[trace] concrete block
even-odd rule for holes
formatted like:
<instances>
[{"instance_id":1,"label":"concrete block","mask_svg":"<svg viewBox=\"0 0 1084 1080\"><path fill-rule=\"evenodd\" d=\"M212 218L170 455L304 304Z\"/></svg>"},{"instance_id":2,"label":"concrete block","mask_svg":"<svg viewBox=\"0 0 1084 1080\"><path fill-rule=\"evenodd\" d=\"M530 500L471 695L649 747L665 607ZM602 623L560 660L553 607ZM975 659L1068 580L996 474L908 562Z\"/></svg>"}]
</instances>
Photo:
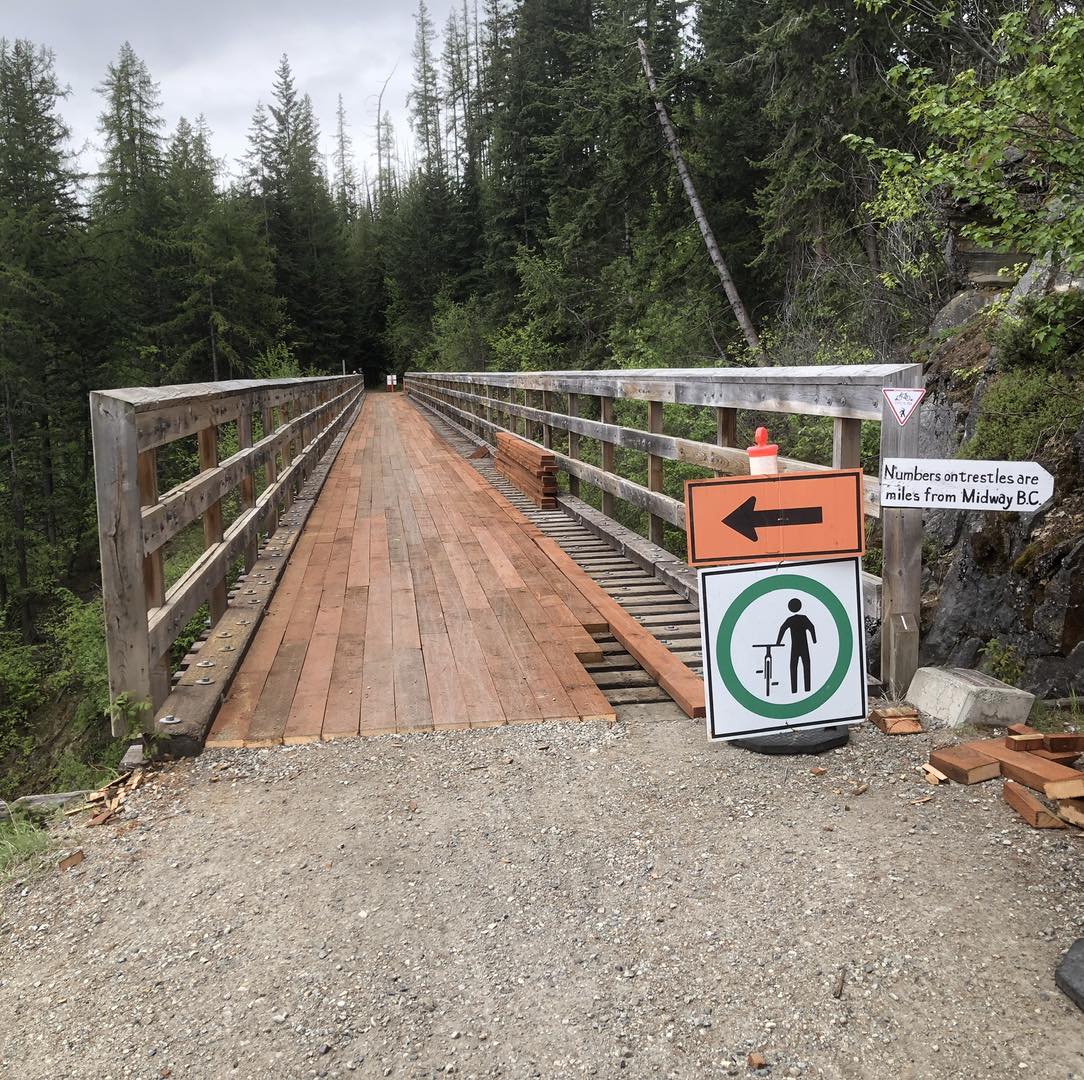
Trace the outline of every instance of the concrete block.
<instances>
[{"instance_id":1,"label":"concrete block","mask_svg":"<svg viewBox=\"0 0 1084 1080\"><path fill-rule=\"evenodd\" d=\"M128 771L145 765L145 755L143 743L139 741L130 744L120 764L120 771Z\"/></svg>"},{"instance_id":2,"label":"concrete block","mask_svg":"<svg viewBox=\"0 0 1084 1080\"><path fill-rule=\"evenodd\" d=\"M950 727L968 726L1005 726L1026 722L1035 699L1034 695L1006 684L982 672L967 669L924 667L916 672L907 694L907 701L930 717Z\"/></svg>"}]
</instances>

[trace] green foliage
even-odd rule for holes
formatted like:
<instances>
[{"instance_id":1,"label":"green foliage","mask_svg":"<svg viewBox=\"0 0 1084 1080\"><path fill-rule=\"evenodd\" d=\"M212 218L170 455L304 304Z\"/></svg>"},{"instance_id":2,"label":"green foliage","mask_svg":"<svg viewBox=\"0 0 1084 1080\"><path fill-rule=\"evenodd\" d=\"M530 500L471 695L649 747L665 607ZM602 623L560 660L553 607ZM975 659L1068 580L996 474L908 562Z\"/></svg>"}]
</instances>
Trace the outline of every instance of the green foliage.
<instances>
[{"instance_id":1,"label":"green foliage","mask_svg":"<svg viewBox=\"0 0 1084 1080\"><path fill-rule=\"evenodd\" d=\"M126 692L119 695L109 706L109 713L111 720L115 721L127 734L127 738L131 738L140 733L143 720L151 710L150 703L144 700L136 700Z\"/></svg>"},{"instance_id":2,"label":"green foliage","mask_svg":"<svg viewBox=\"0 0 1084 1080\"><path fill-rule=\"evenodd\" d=\"M1034 460L1046 444L1064 438L1077 429L1084 417L1084 384L1064 374L1040 369L1015 368L996 376L983 397L975 434L960 450L959 456L996 460Z\"/></svg>"},{"instance_id":3,"label":"green foliage","mask_svg":"<svg viewBox=\"0 0 1084 1080\"><path fill-rule=\"evenodd\" d=\"M479 297L472 297L464 303L456 303L446 291L436 297L432 322L432 335L421 366L435 370L454 371L484 371L492 365L493 349L487 333L487 325Z\"/></svg>"},{"instance_id":4,"label":"green foliage","mask_svg":"<svg viewBox=\"0 0 1084 1080\"><path fill-rule=\"evenodd\" d=\"M985 78L975 67L962 70L946 81L930 67L909 62L893 68L892 80L904 89L911 102L910 120L930 133L929 143L918 152L884 144L868 136L851 135L847 145L863 151L882 171L873 211L882 222L909 222L929 215L931 202L942 193L971 216L962 234L978 244L1000 250L1041 254L1049 252L1073 270L1084 266L1084 209L1076 192L1084 167L1084 72L1080 63L1084 41L1084 16L1062 14L1054 3L1041 3L1003 14L988 47L997 57L997 77ZM904 8L909 5L878 3L880 9Z\"/></svg>"},{"instance_id":5,"label":"green foliage","mask_svg":"<svg viewBox=\"0 0 1084 1080\"><path fill-rule=\"evenodd\" d=\"M36 647L22 644L16 634L7 632L0 634L0 750L10 748L22 721L42 703L46 695L46 670Z\"/></svg>"},{"instance_id":6,"label":"green foliage","mask_svg":"<svg viewBox=\"0 0 1084 1080\"><path fill-rule=\"evenodd\" d=\"M257 355L250 364L250 377L257 379L296 378L302 376L301 368L295 355L286 342L276 342Z\"/></svg>"},{"instance_id":7,"label":"green foliage","mask_svg":"<svg viewBox=\"0 0 1084 1080\"><path fill-rule=\"evenodd\" d=\"M996 637L989 640L982 650L982 670L1008 684L1017 685L1023 677L1024 673L1023 659L1016 648L1010 644L1003 643Z\"/></svg>"},{"instance_id":8,"label":"green foliage","mask_svg":"<svg viewBox=\"0 0 1084 1080\"><path fill-rule=\"evenodd\" d=\"M1076 290L1025 299L1014 312L1002 316L991 332L991 340L998 346L1000 362L1009 367L1041 366L1056 371L1084 371L1084 295Z\"/></svg>"},{"instance_id":9,"label":"green foliage","mask_svg":"<svg viewBox=\"0 0 1084 1080\"><path fill-rule=\"evenodd\" d=\"M523 325L507 325L496 332L490 339L489 344L492 351L494 369L500 371L537 370L551 370L558 366L558 350L544 334L538 324L533 320Z\"/></svg>"},{"instance_id":10,"label":"green foliage","mask_svg":"<svg viewBox=\"0 0 1084 1080\"><path fill-rule=\"evenodd\" d=\"M49 834L47 830L28 820L16 819L9 822L0 822L0 882L4 881L10 874L47 849L50 843Z\"/></svg>"},{"instance_id":11,"label":"green foliage","mask_svg":"<svg viewBox=\"0 0 1084 1080\"><path fill-rule=\"evenodd\" d=\"M85 725L105 715L110 708L106 657L103 608L100 597L85 603L67 590L61 590L48 629L59 654L59 663L51 682L57 692L67 691L79 699L78 721Z\"/></svg>"}]
</instances>

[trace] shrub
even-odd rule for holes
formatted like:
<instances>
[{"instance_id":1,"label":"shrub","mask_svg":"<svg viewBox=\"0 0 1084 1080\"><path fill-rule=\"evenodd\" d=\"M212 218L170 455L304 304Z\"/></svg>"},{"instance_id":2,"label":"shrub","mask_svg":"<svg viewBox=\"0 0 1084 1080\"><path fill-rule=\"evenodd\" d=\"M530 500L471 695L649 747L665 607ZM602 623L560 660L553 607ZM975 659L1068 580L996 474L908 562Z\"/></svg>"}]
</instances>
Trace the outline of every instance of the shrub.
<instances>
[{"instance_id":1,"label":"shrub","mask_svg":"<svg viewBox=\"0 0 1084 1080\"><path fill-rule=\"evenodd\" d=\"M997 376L983 397L975 435L961 448L959 456L999 460L1033 460L1045 445L1055 438L1075 431L1084 417L1084 396L1080 383L1065 374L1039 369L1014 368Z\"/></svg>"},{"instance_id":2,"label":"shrub","mask_svg":"<svg viewBox=\"0 0 1084 1080\"><path fill-rule=\"evenodd\" d=\"M1084 348L1084 293L1074 290L1024 300L1015 312L1004 316L990 333L999 350L1002 363L1008 368L1037 366L1056 371L1082 370L1081 355Z\"/></svg>"}]
</instances>

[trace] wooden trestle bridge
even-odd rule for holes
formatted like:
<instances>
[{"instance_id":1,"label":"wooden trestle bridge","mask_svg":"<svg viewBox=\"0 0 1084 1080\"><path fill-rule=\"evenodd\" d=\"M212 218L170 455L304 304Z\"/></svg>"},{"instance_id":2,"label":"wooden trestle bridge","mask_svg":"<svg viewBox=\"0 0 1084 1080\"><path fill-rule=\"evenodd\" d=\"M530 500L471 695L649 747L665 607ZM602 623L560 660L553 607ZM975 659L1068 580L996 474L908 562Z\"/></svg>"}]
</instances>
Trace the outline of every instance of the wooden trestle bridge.
<instances>
[{"instance_id":1,"label":"wooden trestle bridge","mask_svg":"<svg viewBox=\"0 0 1084 1080\"><path fill-rule=\"evenodd\" d=\"M863 422L879 423L881 456L917 456L917 424L895 424L881 387L922 385L918 364L845 367L518 373L409 374L405 394L366 391L360 376L232 382L97 392L91 400L110 682L117 735L134 723L167 739L173 752L196 752L202 745L261 746L380 733L470 728L548 720L611 719L623 704L674 701L692 717L704 713L695 573L663 547L666 527L684 528L684 506L665 492L667 462L681 462L721 474L747 471L746 453L736 445L739 410L828 417L833 428L832 462L782 461L785 470L858 466ZM881 624L881 677L891 686L905 686L917 665L921 527L917 511L880 509L876 477L865 478L866 518L880 520L883 577L865 576L867 612ZM542 510L498 473L483 448L509 432L550 455L568 482L553 506ZM712 409L717 439L701 442L666 434L667 409L676 405ZM644 513L646 537L617 522L624 503ZM640 426L615 422L616 401L643 403L620 412L639 418ZM621 467L646 461L646 485L621 475ZM179 471L195 458L200 470L176 482Z\"/></svg>"}]
</instances>

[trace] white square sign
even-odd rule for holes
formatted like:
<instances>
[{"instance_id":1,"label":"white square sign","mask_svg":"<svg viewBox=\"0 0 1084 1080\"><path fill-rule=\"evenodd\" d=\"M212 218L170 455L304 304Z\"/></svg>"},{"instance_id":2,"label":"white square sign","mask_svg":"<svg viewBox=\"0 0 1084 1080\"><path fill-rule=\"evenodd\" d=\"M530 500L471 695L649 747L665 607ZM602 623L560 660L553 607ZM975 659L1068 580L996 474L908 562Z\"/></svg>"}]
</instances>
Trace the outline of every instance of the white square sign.
<instances>
[{"instance_id":1,"label":"white square sign","mask_svg":"<svg viewBox=\"0 0 1084 1080\"><path fill-rule=\"evenodd\" d=\"M699 571L702 649L704 660L709 738L722 739L862 722L868 710L860 559L847 559L704 568Z\"/></svg>"}]
</instances>

